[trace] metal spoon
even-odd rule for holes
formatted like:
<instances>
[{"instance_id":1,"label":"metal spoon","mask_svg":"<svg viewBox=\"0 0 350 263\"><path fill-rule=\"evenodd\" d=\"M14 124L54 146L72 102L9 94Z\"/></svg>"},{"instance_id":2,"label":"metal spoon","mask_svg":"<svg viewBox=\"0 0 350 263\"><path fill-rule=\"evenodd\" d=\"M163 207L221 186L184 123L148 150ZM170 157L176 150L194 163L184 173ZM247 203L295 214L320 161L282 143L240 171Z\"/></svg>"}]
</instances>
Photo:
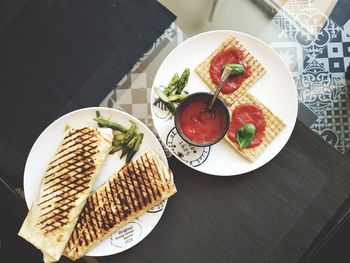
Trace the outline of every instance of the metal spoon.
<instances>
[{"instance_id":1,"label":"metal spoon","mask_svg":"<svg viewBox=\"0 0 350 263\"><path fill-rule=\"evenodd\" d=\"M211 101L207 109L202 110L202 113L207 112L205 113L209 113L213 120L214 118L215 120L215 115L213 110L212 109L217 97L225 83L227 79L232 71L232 68L226 66L224 69L219 82L216 89Z\"/></svg>"}]
</instances>

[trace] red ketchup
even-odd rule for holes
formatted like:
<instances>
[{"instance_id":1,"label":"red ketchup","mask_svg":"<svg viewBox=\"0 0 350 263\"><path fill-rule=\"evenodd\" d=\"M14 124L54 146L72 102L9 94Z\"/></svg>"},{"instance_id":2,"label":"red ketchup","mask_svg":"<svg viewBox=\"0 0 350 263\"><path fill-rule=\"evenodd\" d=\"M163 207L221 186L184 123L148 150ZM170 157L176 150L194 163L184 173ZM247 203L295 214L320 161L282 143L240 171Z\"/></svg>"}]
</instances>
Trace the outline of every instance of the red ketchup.
<instances>
[{"instance_id":1,"label":"red ketchup","mask_svg":"<svg viewBox=\"0 0 350 263\"><path fill-rule=\"evenodd\" d=\"M227 135L232 142L236 142L236 134L239 129L245 124L250 123L254 124L256 131L253 139L250 145L245 148L253 148L261 144L264 136L266 124L264 114L261 109L257 106L253 104L241 104L234 109L232 113L231 121L229 129Z\"/></svg>"},{"instance_id":2,"label":"red ketchup","mask_svg":"<svg viewBox=\"0 0 350 263\"><path fill-rule=\"evenodd\" d=\"M181 110L179 113L179 125L182 132L188 139L196 144L204 144L212 142L221 137L227 126L226 125L227 122L225 109L217 102L214 104L213 109L215 117L216 118L212 118L209 113L202 111L207 108L210 102L211 97L206 96L197 96L192 100L181 108Z\"/></svg>"},{"instance_id":3,"label":"red ketchup","mask_svg":"<svg viewBox=\"0 0 350 263\"><path fill-rule=\"evenodd\" d=\"M210 76L212 80L215 84L219 83L222 73L222 67L226 64L240 64L244 67L245 71L241 74L228 78L225 83L221 91L222 93L226 94L233 93L241 84L241 83L251 75L249 67L243 58L244 58L242 51L236 48L230 48L220 52L212 59L209 71L210 72Z\"/></svg>"}]
</instances>

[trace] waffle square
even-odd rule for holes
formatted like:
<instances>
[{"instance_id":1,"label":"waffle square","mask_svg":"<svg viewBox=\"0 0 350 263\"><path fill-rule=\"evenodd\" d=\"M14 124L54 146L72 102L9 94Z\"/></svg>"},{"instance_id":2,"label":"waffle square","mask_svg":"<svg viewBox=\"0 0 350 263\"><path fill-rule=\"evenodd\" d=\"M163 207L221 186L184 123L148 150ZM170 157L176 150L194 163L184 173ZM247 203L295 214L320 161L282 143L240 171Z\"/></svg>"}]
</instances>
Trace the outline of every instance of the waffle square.
<instances>
[{"instance_id":1,"label":"waffle square","mask_svg":"<svg viewBox=\"0 0 350 263\"><path fill-rule=\"evenodd\" d=\"M219 95L228 106L232 105L238 98L245 94L246 90L250 87L259 79L263 76L266 71L265 69L247 50L234 36L230 36L207 58L200 64L194 69L199 76L207 85L210 89L214 91L218 85L212 82L209 71L211 62L212 60L220 51L229 49L230 48L237 48L243 52L244 59L250 67L251 72L251 76L246 79L242 82L240 86L237 90L230 94L221 94Z\"/></svg>"},{"instance_id":2,"label":"waffle square","mask_svg":"<svg viewBox=\"0 0 350 263\"><path fill-rule=\"evenodd\" d=\"M263 139L262 143L258 146L253 148L240 148L238 144L230 140L226 134L225 138L228 143L238 152L245 158L252 162L256 160L256 159L272 141L279 133L285 126L282 120L276 116L263 104L254 97L247 93L238 99L230 108L230 114L232 115L233 110L240 104L254 104L260 108L263 112L265 117L266 123L265 133Z\"/></svg>"}]
</instances>

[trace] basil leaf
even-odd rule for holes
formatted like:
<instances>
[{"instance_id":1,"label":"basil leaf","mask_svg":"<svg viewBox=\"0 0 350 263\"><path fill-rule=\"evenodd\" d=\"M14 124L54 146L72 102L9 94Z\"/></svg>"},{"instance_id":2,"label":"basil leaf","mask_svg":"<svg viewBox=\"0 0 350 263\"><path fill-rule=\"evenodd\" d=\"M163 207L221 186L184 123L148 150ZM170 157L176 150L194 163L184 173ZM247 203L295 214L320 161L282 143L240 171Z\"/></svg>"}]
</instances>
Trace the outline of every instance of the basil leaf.
<instances>
[{"instance_id":1,"label":"basil leaf","mask_svg":"<svg viewBox=\"0 0 350 263\"><path fill-rule=\"evenodd\" d=\"M223 71L225 67L230 67L232 70L230 74L230 78L231 77L241 74L245 71L244 67L240 64L225 64L222 68L221 70Z\"/></svg>"},{"instance_id":2,"label":"basil leaf","mask_svg":"<svg viewBox=\"0 0 350 263\"><path fill-rule=\"evenodd\" d=\"M256 127L251 123L246 123L248 124L245 124L237 131L236 136L236 140L240 147L240 148L244 148L248 146L249 146L253 139L256 131Z\"/></svg>"}]
</instances>

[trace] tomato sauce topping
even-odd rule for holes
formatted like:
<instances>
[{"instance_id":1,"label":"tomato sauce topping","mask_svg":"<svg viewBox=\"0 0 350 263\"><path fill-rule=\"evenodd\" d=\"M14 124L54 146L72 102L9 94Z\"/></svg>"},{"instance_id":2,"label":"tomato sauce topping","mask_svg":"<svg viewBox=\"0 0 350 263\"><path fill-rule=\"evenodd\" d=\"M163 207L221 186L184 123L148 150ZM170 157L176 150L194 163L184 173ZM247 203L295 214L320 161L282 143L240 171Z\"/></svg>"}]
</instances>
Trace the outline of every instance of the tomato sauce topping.
<instances>
[{"instance_id":1,"label":"tomato sauce topping","mask_svg":"<svg viewBox=\"0 0 350 263\"><path fill-rule=\"evenodd\" d=\"M213 141L217 139L222 135L225 130L226 124L226 113L223 107L222 107L217 103L214 104L212 108L214 112L215 118L212 118L209 113L202 112L207 108L210 102L210 97L204 96L198 96L196 99L185 105L184 105L179 114L179 121L180 127L184 135L189 139L195 143L200 144L208 143Z\"/></svg>"},{"instance_id":2,"label":"tomato sauce topping","mask_svg":"<svg viewBox=\"0 0 350 263\"><path fill-rule=\"evenodd\" d=\"M242 51L236 48L230 48L220 52L212 59L209 71L211 79L215 84L219 83L222 73L222 67L226 64L240 64L244 67L245 71L241 74L228 78L223 87L221 91L222 93L227 94L234 92L241 84L241 83L251 75L249 67L243 58L244 58Z\"/></svg>"},{"instance_id":3,"label":"tomato sauce topping","mask_svg":"<svg viewBox=\"0 0 350 263\"><path fill-rule=\"evenodd\" d=\"M241 104L234 109L232 113L231 121L229 129L227 135L232 142L236 142L236 133L244 124L251 123L255 126L256 130L254 137L250 145L245 148L253 148L260 145L262 143L265 132L266 124L265 118L263 113L261 109L257 106L253 104Z\"/></svg>"}]
</instances>

